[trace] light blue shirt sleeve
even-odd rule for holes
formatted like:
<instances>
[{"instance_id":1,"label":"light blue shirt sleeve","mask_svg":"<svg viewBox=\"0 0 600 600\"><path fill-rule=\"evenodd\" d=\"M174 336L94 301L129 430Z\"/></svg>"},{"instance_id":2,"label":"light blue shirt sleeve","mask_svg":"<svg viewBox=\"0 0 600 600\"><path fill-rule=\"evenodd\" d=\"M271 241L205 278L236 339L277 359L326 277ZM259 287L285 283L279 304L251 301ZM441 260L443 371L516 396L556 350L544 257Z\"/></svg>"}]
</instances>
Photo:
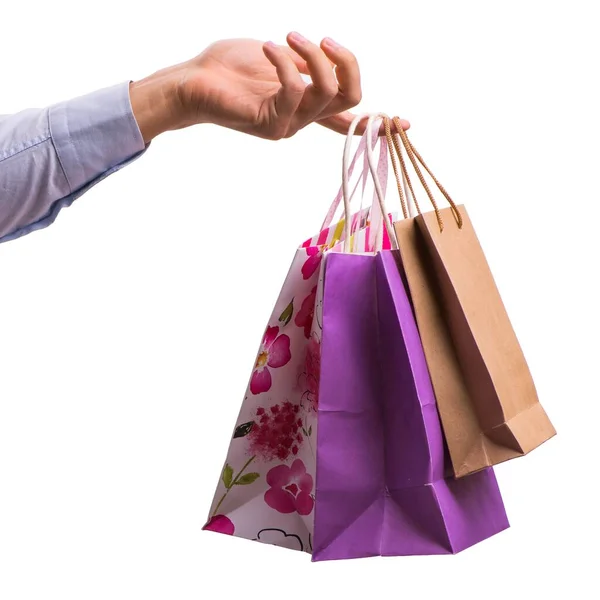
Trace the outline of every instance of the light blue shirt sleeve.
<instances>
[{"instance_id":1,"label":"light blue shirt sleeve","mask_svg":"<svg viewBox=\"0 0 600 600\"><path fill-rule=\"evenodd\" d=\"M0 243L14 239L50 225L63 207L67 206L101 180L134 160L144 152L146 147L132 111L129 93L129 81L42 109L30 109L11 115L0 116Z\"/></svg>"}]
</instances>

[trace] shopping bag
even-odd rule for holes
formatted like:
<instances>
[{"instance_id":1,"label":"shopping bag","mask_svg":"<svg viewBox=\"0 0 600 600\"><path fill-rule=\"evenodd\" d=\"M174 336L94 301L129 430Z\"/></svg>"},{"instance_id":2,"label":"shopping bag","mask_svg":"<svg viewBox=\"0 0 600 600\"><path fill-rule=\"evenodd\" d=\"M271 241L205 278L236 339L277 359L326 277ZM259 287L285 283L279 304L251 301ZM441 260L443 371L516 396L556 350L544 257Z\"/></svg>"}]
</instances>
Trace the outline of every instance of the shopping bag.
<instances>
[{"instance_id":1,"label":"shopping bag","mask_svg":"<svg viewBox=\"0 0 600 600\"><path fill-rule=\"evenodd\" d=\"M394 251L372 255L332 254L325 257L321 373L317 411L316 500L313 549L313 560L377 556L455 553L509 527L493 471L488 469L462 479L444 478L444 446L435 400L410 304L400 277Z\"/></svg>"},{"instance_id":2,"label":"shopping bag","mask_svg":"<svg viewBox=\"0 0 600 600\"><path fill-rule=\"evenodd\" d=\"M366 227L350 237L347 187L344 183L345 232L342 243L321 254L318 281L306 306L313 307L312 315L302 309L291 319L305 328L304 363L294 372L293 368L274 397L287 400L271 407L252 400L252 382L234 436L234 443L244 437L248 449L236 457L233 442L207 528L310 552L314 561L384 555L436 554L457 552L508 527L500 493L492 469L461 480L444 479L444 444L431 385L410 303L397 266L398 253L384 249L394 241L383 199L382 189L378 189L379 213L371 211L379 227L375 233ZM369 166L376 188L381 188L371 149L372 121L366 131ZM238 494L239 483L254 487L252 493ZM272 333L264 346L278 344ZM243 464L243 473L228 465ZM259 453L265 464L256 469ZM286 304L285 295L275 313ZM250 474L245 463L253 465Z\"/></svg>"},{"instance_id":3,"label":"shopping bag","mask_svg":"<svg viewBox=\"0 0 600 600\"><path fill-rule=\"evenodd\" d=\"M410 292L455 475L459 477L528 453L556 433L539 400L532 377L466 209L455 204L422 160L404 132L391 136L388 122L388 142L392 151L402 158L401 142L435 209L431 212L421 212L413 219L405 219L394 224L400 250L402 267ZM420 169L419 162L451 204L450 208L439 210ZM403 177L410 179L402 159ZM406 192L415 197L411 186Z\"/></svg>"},{"instance_id":4,"label":"shopping bag","mask_svg":"<svg viewBox=\"0 0 600 600\"><path fill-rule=\"evenodd\" d=\"M324 254L331 250L349 234L355 247L365 247L369 238L368 209L360 209L350 220L344 219L332 224L343 194L340 188L318 234L304 242L296 252L262 339L236 425L205 529L308 552L312 551L316 433L316 413L320 367L320 326L314 312L323 293L317 294ZM347 172L349 179L366 147L366 139L364 135ZM364 161L362 173L352 194L362 181L364 195L368 166ZM387 178L387 157L379 163L380 177ZM387 145L382 145L383 155L387 152ZM389 247L389 240L383 242Z\"/></svg>"}]
</instances>

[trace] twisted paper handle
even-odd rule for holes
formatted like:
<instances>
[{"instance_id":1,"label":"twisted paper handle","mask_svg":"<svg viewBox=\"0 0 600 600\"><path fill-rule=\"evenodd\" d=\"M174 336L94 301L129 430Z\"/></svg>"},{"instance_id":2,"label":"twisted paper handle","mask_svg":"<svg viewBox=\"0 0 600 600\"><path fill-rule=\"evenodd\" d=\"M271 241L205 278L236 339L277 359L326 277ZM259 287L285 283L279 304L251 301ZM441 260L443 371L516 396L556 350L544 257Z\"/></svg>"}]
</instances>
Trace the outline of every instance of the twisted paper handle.
<instances>
[{"instance_id":1,"label":"twisted paper handle","mask_svg":"<svg viewBox=\"0 0 600 600\"><path fill-rule=\"evenodd\" d=\"M403 215L405 219L409 217L410 210L407 210L407 202L410 209L410 198L405 198L403 182L400 177L395 157L395 151L397 152L400 163L402 175L411 193L412 199L420 214L420 211L408 172L405 165L404 158L397 141L393 139L391 131L390 119L385 117L384 122L385 133L387 140L394 173L400 198Z\"/></svg>"},{"instance_id":2,"label":"twisted paper handle","mask_svg":"<svg viewBox=\"0 0 600 600\"><path fill-rule=\"evenodd\" d=\"M434 209L440 230L443 231L444 225L438 206L420 168L419 163L427 172L439 190L449 203L459 228L462 228L463 221L457 206L443 186L436 178L412 144L402 126L398 117L392 117L397 132L394 136L391 131L390 120L384 117L385 132L392 160L392 164L398 187L404 218L408 216L405 203L404 195L394 155L394 150L398 157L402 173L407 183L418 213L421 214L421 210L418 204L406 166L398 138L399 136L408 156L419 179L429 198Z\"/></svg>"}]
</instances>

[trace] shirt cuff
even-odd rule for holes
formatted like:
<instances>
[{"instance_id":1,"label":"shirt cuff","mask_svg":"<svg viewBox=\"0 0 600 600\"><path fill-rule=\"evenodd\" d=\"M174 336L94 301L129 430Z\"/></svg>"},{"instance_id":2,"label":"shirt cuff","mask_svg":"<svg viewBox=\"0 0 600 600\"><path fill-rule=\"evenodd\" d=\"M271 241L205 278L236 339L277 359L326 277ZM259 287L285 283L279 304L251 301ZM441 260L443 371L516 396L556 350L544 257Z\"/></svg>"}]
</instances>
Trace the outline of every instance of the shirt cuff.
<instances>
[{"instance_id":1,"label":"shirt cuff","mask_svg":"<svg viewBox=\"0 0 600 600\"><path fill-rule=\"evenodd\" d=\"M75 192L144 150L145 145L131 106L128 81L120 84L50 107L49 114L50 131L58 158L64 171L71 193Z\"/></svg>"}]
</instances>

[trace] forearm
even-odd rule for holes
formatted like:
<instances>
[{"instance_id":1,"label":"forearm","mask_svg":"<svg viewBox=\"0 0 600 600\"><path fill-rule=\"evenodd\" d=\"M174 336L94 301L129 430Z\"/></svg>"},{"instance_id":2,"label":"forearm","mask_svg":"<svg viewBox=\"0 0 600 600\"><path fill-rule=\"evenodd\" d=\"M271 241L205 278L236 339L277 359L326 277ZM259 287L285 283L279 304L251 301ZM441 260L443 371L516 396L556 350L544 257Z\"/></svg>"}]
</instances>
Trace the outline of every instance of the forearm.
<instances>
[{"instance_id":1,"label":"forearm","mask_svg":"<svg viewBox=\"0 0 600 600\"><path fill-rule=\"evenodd\" d=\"M125 165L143 152L145 146L132 109L127 82L43 109L33 109L0 118L0 242L11 240L48 225L53 222L61 208L69 205L97 182Z\"/></svg>"},{"instance_id":2,"label":"forearm","mask_svg":"<svg viewBox=\"0 0 600 600\"><path fill-rule=\"evenodd\" d=\"M142 80L113 87L42 110L25 112L0 119L0 243L51 224L61 208L70 204L97 182L137 157L152 139L163 132L201 123L210 123L267 139L276 140L289 137L313 121L345 133L354 116L346 110L361 100L359 67L353 54L327 37L318 45L292 32L285 47L250 39L221 40L210 45L197 57L157 72ZM309 74L313 81L312 86L303 81L300 72Z\"/></svg>"}]
</instances>

